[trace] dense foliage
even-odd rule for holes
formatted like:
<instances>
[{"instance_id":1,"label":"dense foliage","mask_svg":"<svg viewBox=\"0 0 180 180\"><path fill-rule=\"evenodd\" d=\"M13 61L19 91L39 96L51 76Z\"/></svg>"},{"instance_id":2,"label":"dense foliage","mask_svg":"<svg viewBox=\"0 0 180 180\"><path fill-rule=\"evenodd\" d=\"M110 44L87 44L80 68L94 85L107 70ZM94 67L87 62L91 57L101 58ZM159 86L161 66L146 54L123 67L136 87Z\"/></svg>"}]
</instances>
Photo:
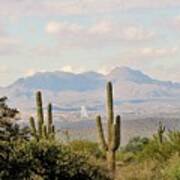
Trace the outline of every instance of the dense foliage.
<instances>
[{"instance_id":1,"label":"dense foliage","mask_svg":"<svg viewBox=\"0 0 180 180\"><path fill-rule=\"evenodd\" d=\"M19 111L16 109L15 109L8 107L6 103L7 99L6 97L2 97L4 98L0 98L0 140L4 142L8 142L20 139L28 139L28 128L24 127L25 128L20 128L18 124L17 123L19 119L18 117Z\"/></svg>"},{"instance_id":2,"label":"dense foliage","mask_svg":"<svg viewBox=\"0 0 180 180\"><path fill-rule=\"evenodd\" d=\"M86 179L91 180L97 179L98 180L103 180L110 179L103 170L99 167L91 164L88 157L85 156L83 152L80 154L76 152L72 151L71 146L63 145L53 139L49 139L43 138L37 141L36 139L30 137L29 128L21 128L17 123L18 119L18 110L10 108L6 105L7 98L1 98L0 101L0 179L5 180L22 180L26 179L49 180L49 179L54 180L64 179L71 180L82 180Z\"/></svg>"},{"instance_id":3,"label":"dense foliage","mask_svg":"<svg viewBox=\"0 0 180 180\"><path fill-rule=\"evenodd\" d=\"M127 152L138 153L138 152L143 150L146 144L147 145L149 143L149 139L144 137L143 138L138 136L139 137L135 137L131 139L130 140L126 146L125 145L124 151Z\"/></svg>"},{"instance_id":4,"label":"dense foliage","mask_svg":"<svg viewBox=\"0 0 180 180\"><path fill-rule=\"evenodd\" d=\"M118 153L119 158L123 163L119 168L118 178L121 179L130 179L139 180L143 179L156 180L179 180L180 178L180 132L178 131L171 131L173 132L169 132L163 137L163 142L159 140L158 134L153 136L153 138L148 140L142 147L141 145L137 152L137 148L134 149L134 147L139 147L140 142L142 142L142 139L137 141L131 140L126 147L124 151ZM136 144L136 146L133 145Z\"/></svg>"},{"instance_id":5,"label":"dense foliage","mask_svg":"<svg viewBox=\"0 0 180 180\"><path fill-rule=\"evenodd\" d=\"M38 142L33 140L22 143L14 143L8 144L14 148L9 154L10 157L8 162L6 162L3 166L2 162L0 163L1 171L0 175L0 179L32 179L54 180L58 179L77 180L82 180L86 179L93 180L95 179L100 180L104 180L109 179L105 174L100 168L96 166L91 164L88 160L88 158L83 155L78 154L71 151L69 147L62 145L55 141L50 141L42 140Z\"/></svg>"},{"instance_id":6,"label":"dense foliage","mask_svg":"<svg viewBox=\"0 0 180 180\"><path fill-rule=\"evenodd\" d=\"M75 152L82 153L88 156L91 156L98 159L100 158L104 159L103 158L105 159L105 154L100 148L97 143L92 142L84 140L75 140L70 142L68 143L70 144L68 144L73 151Z\"/></svg>"},{"instance_id":7,"label":"dense foliage","mask_svg":"<svg viewBox=\"0 0 180 180\"><path fill-rule=\"evenodd\" d=\"M17 157L17 154L14 152L19 149L17 148L16 144L20 144L29 140L29 132L28 128L25 127L21 128L20 127L17 123L18 119L19 121L18 115L19 113L17 109L15 109L8 107L6 103L7 99L8 98L4 97L0 99L0 171L0 179L3 179L3 177L6 177L6 179L10 179L10 176L8 176L12 173L11 171L16 168L17 170L21 164L21 158L23 157ZM16 176L16 174L13 175ZM24 166L25 168L25 163Z\"/></svg>"}]
</instances>

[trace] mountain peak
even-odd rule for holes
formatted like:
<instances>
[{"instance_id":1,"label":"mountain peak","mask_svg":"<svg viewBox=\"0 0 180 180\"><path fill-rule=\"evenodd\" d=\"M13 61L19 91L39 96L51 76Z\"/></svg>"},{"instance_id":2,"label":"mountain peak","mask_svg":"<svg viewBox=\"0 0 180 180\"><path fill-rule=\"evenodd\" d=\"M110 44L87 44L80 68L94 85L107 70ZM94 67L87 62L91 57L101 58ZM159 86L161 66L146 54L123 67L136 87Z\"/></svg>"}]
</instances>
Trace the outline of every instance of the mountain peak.
<instances>
[{"instance_id":1,"label":"mountain peak","mask_svg":"<svg viewBox=\"0 0 180 180\"><path fill-rule=\"evenodd\" d=\"M125 73L129 73L134 71L136 71L131 68L126 66L120 66L122 67L118 66L114 68L113 68L110 73L119 73L120 72Z\"/></svg>"},{"instance_id":2,"label":"mountain peak","mask_svg":"<svg viewBox=\"0 0 180 180\"><path fill-rule=\"evenodd\" d=\"M142 71L132 69L128 67L124 66L122 67L117 67L115 68L107 75L108 79L112 80L113 81L129 81L137 83L151 83L155 81L150 77L141 72Z\"/></svg>"}]
</instances>

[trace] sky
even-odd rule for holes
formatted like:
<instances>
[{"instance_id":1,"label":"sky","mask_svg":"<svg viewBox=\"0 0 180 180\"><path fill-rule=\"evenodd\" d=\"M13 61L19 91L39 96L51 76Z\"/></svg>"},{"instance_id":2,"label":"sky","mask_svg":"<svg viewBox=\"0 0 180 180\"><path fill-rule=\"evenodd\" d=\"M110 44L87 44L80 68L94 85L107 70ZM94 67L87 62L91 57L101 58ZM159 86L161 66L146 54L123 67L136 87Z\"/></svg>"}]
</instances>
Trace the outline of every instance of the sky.
<instances>
[{"instance_id":1,"label":"sky","mask_svg":"<svg viewBox=\"0 0 180 180\"><path fill-rule=\"evenodd\" d=\"M79 73L86 71L95 71L106 74L112 69L117 66L128 66L132 68L141 70L152 77L162 80L180 81L180 0L82 0L0 0L0 86L6 86L18 79L17 78L30 76L37 72L54 71L59 71L61 70L70 72Z\"/></svg>"}]
</instances>

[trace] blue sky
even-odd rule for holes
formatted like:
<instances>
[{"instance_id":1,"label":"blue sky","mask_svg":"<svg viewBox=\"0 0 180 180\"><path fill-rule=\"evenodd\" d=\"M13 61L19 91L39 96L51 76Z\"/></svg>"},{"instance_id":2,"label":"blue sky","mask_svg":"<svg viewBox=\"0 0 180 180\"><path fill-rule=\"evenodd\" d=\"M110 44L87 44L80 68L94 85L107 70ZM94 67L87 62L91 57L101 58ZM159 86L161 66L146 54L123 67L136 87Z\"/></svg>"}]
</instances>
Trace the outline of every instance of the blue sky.
<instances>
[{"instance_id":1,"label":"blue sky","mask_svg":"<svg viewBox=\"0 0 180 180\"><path fill-rule=\"evenodd\" d=\"M0 0L0 85L3 86L7 85L19 78L29 76L39 71L48 71L63 70L77 73L90 70L94 70L103 73L108 73L114 66L128 66L137 69L139 69L156 78L164 80L180 81L180 0L174 0L97 0L17 0Z\"/></svg>"}]
</instances>

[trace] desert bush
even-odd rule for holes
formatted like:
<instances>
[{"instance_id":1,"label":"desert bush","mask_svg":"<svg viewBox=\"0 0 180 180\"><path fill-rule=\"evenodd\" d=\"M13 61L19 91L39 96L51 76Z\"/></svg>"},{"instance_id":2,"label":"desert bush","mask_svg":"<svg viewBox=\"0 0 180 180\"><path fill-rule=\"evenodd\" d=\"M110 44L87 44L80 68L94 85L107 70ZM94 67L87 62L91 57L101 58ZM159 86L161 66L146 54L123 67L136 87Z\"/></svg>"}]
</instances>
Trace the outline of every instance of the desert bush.
<instances>
[{"instance_id":1,"label":"desert bush","mask_svg":"<svg viewBox=\"0 0 180 180\"><path fill-rule=\"evenodd\" d=\"M122 147L120 151L117 152L116 157L118 161L121 161L125 163L129 163L135 161L136 159L136 155L141 152L142 152L145 147L149 142L149 139L144 137L138 137L140 136L136 137L135 137L129 140L128 144L124 147Z\"/></svg>"},{"instance_id":2,"label":"desert bush","mask_svg":"<svg viewBox=\"0 0 180 180\"><path fill-rule=\"evenodd\" d=\"M129 152L136 153L143 150L146 144L147 145L149 143L149 139L145 137L142 137L144 138L137 136L139 137L135 137L131 139L130 140L126 146L125 146L124 150L125 152Z\"/></svg>"},{"instance_id":3,"label":"desert bush","mask_svg":"<svg viewBox=\"0 0 180 180\"><path fill-rule=\"evenodd\" d=\"M158 161L148 160L149 161L139 162L135 162L129 163L124 166L120 167L122 168L117 169L117 180L164 180L162 174L162 169L161 165Z\"/></svg>"},{"instance_id":4,"label":"desert bush","mask_svg":"<svg viewBox=\"0 0 180 180\"><path fill-rule=\"evenodd\" d=\"M172 131L174 132L169 132L163 142L164 143L159 143L159 141L157 137L156 136L151 140L150 141L147 146L144 147L143 151L138 154L139 158L142 159L155 159L161 161L165 161L169 159L174 153L179 152L180 152L180 132L176 131Z\"/></svg>"},{"instance_id":5,"label":"desert bush","mask_svg":"<svg viewBox=\"0 0 180 180\"><path fill-rule=\"evenodd\" d=\"M166 166L164 170L165 177L166 179L179 180L180 178L180 157L179 153L174 154L171 158L170 158L166 164Z\"/></svg>"},{"instance_id":6,"label":"desert bush","mask_svg":"<svg viewBox=\"0 0 180 180\"><path fill-rule=\"evenodd\" d=\"M55 180L61 179L74 180L88 179L91 180L97 179L98 180L104 180L109 179L103 169L95 165L93 165L89 162L87 157L78 153L74 153L71 149L66 146L64 146L55 141L48 141L42 140L38 142L34 141L24 142L24 143L13 145L17 147L11 153L9 162L4 166L0 165L1 168L0 179L27 179L32 179Z\"/></svg>"},{"instance_id":7,"label":"desert bush","mask_svg":"<svg viewBox=\"0 0 180 180\"><path fill-rule=\"evenodd\" d=\"M137 180L142 180L146 179L153 180L179 180L180 178L180 132L176 131L171 131L173 132L168 132L164 137L163 142L160 142L158 136L155 135L152 139L151 138L145 146L139 146L144 148L140 149L138 144L134 146L134 141L130 141L126 147L120 152L117 154L120 161L123 161L123 165L119 166L117 172L119 172L118 176L117 174L117 179L124 180L132 180L130 179ZM136 139L135 142L137 142Z\"/></svg>"},{"instance_id":8,"label":"desert bush","mask_svg":"<svg viewBox=\"0 0 180 180\"><path fill-rule=\"evenodd\" d=\"M103 159L105 158L105 154L99 147L97 143L92 142L85 140L73 140L75 141L71 141L69 144L69 145L72 150L73 151L78 152L82 154L89 155L87 156L92 156L96 158L103 158Z\"/></svg>"}]
</instances>

